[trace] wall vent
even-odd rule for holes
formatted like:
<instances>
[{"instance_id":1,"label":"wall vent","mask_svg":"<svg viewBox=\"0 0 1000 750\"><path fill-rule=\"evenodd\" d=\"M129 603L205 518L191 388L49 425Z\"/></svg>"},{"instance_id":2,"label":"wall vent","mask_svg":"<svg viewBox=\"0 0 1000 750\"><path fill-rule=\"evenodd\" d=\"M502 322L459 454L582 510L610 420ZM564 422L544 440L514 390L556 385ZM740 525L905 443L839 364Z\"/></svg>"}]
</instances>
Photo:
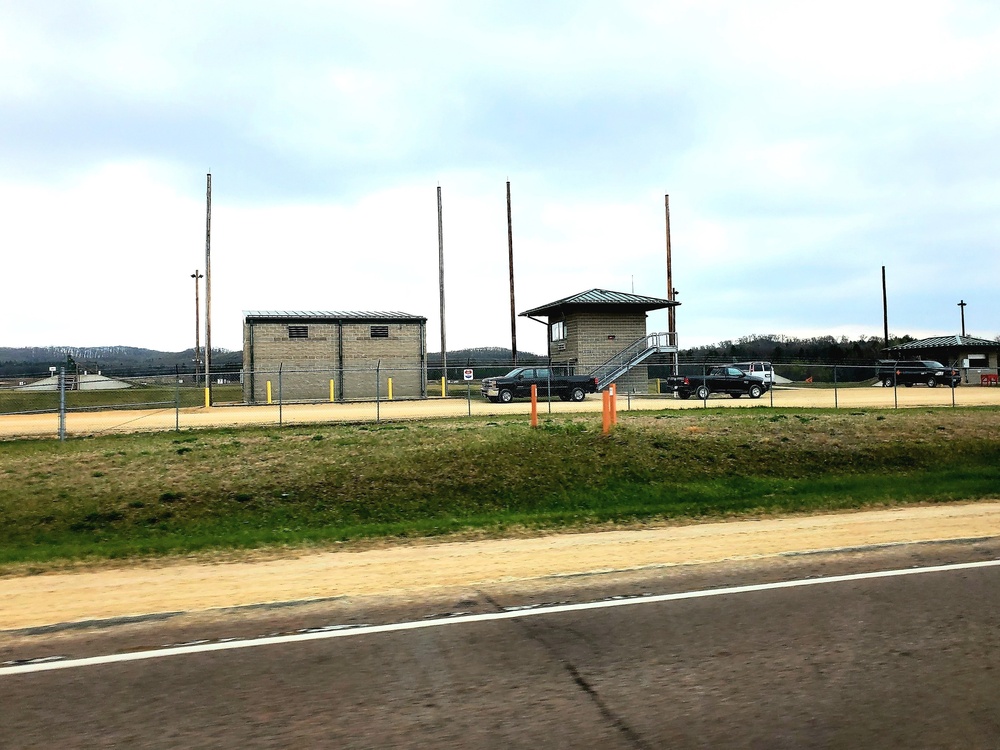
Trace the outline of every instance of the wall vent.
<instances>
[{"instance_id":1,"label":"wall vent","mask_svg":"<svg viewBox=\"0 0 1000 750\"><path fill-rule=\"evenodd\" d=\"M289 339L305 339L309 338L308 333L308 326L304 325L288 325L288 335Z\"/></svg>"},{"instance_id":2,"label":"wall vent","mask_svg":"<svg viewBox=\"0 0 1000 750\"><path fill-rule=\"evenodd\" d=\"M389 338L389 325L372 325L370 328L370 338Z\"/></svg>"}]
</instances>

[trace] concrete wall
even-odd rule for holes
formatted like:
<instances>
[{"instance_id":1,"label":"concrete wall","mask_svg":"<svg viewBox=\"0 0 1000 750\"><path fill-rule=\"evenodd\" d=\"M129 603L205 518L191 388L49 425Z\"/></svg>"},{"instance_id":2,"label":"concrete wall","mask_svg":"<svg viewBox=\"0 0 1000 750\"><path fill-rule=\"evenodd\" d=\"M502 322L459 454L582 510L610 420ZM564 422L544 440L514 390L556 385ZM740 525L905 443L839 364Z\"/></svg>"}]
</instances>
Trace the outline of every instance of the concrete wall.
<instances>
[{"instance_id":1,"label":"concrete wall","mask_svg":"<svg viewBox=\"0 0 1000 750\"><path fill-rule=\"evenodd\" d=\"M565 365L573 368L574 374L587 374L639 339L646 336L646 313L575 311L565 315L566 332L565 349L559 348L559 342L551 342L551 357L554 365ZM639 365L616 381L619 393L635 392L648 393L648 371L646 365Z\"/></svg>"},{"instance_id":2,"label":"concrete wall","mask_svg":"<svg viewBox=\"0 0 1000 750\"><path fill-rule=\"evenodd\" d=\"M387 397L388 379L393 378L393 398L420 398L426 395L425 325L418 322L362 321L318 322L306 320L244 323L244 399L252 403L266 402L266 381L272 382L272 398L278 400L279 366L281 395L285 401L328 400L333 379L336 400L375 399L377 387L381 398ZM288 326L308 326L308 338L289 338ZM388 326L389 338L371 338L371 325ZM381 364L376 387L376 365L381 359Z\"/></svg>"}]
</instances>

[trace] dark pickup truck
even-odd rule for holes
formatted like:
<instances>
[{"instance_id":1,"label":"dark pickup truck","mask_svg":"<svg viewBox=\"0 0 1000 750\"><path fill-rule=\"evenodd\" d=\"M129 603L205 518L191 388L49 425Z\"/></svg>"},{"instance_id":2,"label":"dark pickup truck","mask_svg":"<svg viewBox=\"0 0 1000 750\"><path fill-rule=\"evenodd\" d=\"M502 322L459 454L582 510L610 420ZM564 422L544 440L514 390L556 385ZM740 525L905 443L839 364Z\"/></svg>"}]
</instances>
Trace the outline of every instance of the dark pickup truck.
<instances>
[{"instance_id":1,"label":"dark pickup truck","mask_svg":"<svg viewBox=\"0 0 1000 750\"><path fill-rule=\"evenodd\" d=\"M924 384L930 387L936 387L939 383L948 385L954 389L962 380L958 370L944 365L936 361L916 360L905 361L881 360L877 364L877 379L886 387L893 387L899 384L909 388L916 384Z\"/></svg>"},{"instance_id":2,"label":"dark pickup truck","mask_svg":"<svg viewBox=\"0 0 1000 750\"><path fill-rule=\"evenodd\" d=\"M680 399L689 399L692 394L701 399L707 399L711 393L727 393L733 398L738 398L745 394L752 399L760 398L769 388L769 384L758 377L750 375L735 367L713 367L705 376L671 376L666 379L667 390L674 390Z\"/></svg>"},{"instance_id":3,"label":"dark pickup truck","mask_svg":"<svg viewBox=\"0 0 1000 750\"><path fill-rule=\"evenodd\" d=\"M526 367L514 369L502 377L482 379L481 394L492 402L510 403L514 398L530 397L532 384L536 385L538 396L558 395L564 401L583 401L588 393L597 392L597 378L589 376L575 376L557 375L546 367Z\"/></svg>"}]
</instances>

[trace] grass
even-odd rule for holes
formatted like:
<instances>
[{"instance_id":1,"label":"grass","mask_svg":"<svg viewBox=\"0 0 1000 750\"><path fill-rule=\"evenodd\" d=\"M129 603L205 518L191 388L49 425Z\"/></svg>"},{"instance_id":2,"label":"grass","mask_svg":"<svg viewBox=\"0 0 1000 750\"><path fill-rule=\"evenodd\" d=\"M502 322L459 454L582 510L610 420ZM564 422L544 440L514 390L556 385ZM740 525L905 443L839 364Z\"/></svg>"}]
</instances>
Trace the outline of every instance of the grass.
<instances>
[{"instance_id":1,"label":"grass","mask_svg":"<svg viewBox=\"0 0 1000 750\"><path fill-rule=\"evenodd\" d=\"M1000 496L1000 409L914 409L902 411L766 410L751 409L622 414L617 430L604 437L594 415L554 416L532 431L520 417L269 429L249 429L100 437L67 441L11 441L0 443L0 565L185 553L199 550L325 543L366 538L428 536L473 529L500 535L514 528L535 529L769 513L815 511L909 503L979 499Z\"/></svg>"}]
</instances>

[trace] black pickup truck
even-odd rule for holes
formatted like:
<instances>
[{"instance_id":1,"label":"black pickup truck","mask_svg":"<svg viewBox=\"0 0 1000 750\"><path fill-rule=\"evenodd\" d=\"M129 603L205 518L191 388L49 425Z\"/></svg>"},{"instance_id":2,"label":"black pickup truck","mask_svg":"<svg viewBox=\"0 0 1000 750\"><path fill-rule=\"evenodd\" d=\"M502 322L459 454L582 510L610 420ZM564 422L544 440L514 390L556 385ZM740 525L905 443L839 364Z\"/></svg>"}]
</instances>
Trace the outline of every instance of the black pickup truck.
<instances>
[{"instance_id":1,"label":"black pickup truck","mask_svg":"<svg viewBox=\"0 0 1000 750\"><path fill-rule=\"evenodd\" d=\"M877 379L886 387L893 387L899 384L909 388L916 384L924 384L930 387L936 387L939 383L948 385L953 388L959 385L961 378L958 370L944 365L936 361L916 360L879 360L877 364Z\"/></svg>"},{"instance_id":2,"label":"black pickup truck","mask_svg":"<svg viewBox=\"0 0 1000 750\"><path fill-rule=\"evenodd\" d=\"M713 367L707 375L673 376L667 378L665 382L668 390L673 390L680 399L689 399L692 394L701 399L707 399L711 393L727 393L733 398L738 398L745 394L752 399L760 398L768 389L770 384L758 377L750 375L735 367Z\"/></svg>"},{"instance_id":3,"label":"black pickup truck","mask_svg":"<svg viewBox=\"0 0 1000 750\"><path fill-rule=\"evenodd\" d=\"M589 376L575 376L557 375L546 367L525 367L514 369L502 377L482 379L481 394L491 402L509 403L515 398L530 397L532 384L536 385L538 396L558 395L564 401L583 401L588 393L597 392L597 378Z\"/></svg>"}]
</instances>

